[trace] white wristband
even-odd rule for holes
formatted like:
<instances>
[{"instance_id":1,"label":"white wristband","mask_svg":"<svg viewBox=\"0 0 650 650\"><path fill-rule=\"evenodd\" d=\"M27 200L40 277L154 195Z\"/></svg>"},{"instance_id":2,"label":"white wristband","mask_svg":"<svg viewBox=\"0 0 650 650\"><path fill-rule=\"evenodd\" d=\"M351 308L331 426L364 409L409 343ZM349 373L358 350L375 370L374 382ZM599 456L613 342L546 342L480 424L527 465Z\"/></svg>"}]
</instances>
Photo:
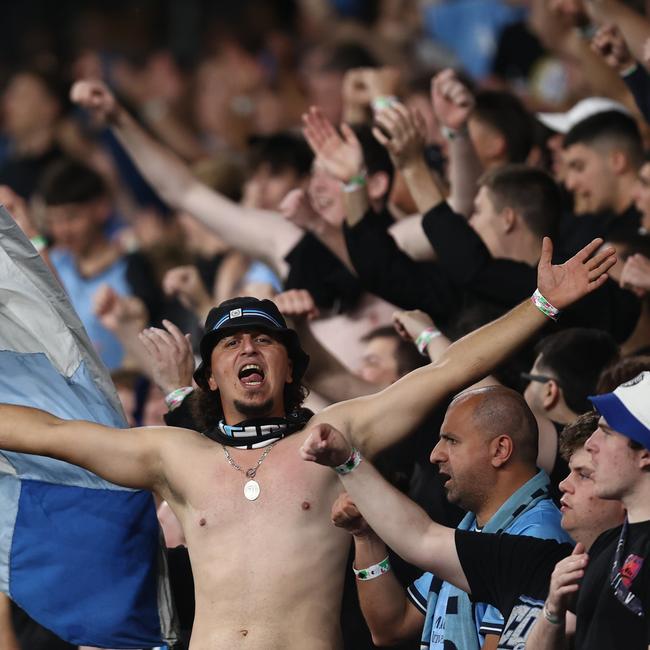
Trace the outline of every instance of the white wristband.
<instances>
[{"instance_id":1,"label":"white wristband","mask_svg":"<svg viewBox=\"0 0 650 650\"><path fill-rule=\"evenodd\" d=\"M391 567L388 555L386 558L378 563L364 569L360 569L358 570L353 567L353 571L358 580L364 581L376 578L390 571Z\"/></svg>"}]
</instances>

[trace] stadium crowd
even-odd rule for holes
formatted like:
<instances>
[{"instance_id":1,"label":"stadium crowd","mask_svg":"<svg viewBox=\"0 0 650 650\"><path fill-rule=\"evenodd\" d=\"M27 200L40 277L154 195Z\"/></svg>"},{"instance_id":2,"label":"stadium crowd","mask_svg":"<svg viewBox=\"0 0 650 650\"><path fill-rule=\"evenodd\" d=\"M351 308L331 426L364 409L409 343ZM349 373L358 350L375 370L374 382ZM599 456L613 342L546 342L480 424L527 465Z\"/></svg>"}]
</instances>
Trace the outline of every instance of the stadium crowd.
<instances>
[{"instance_id":1,"label":"stadium crowd","mask_svg":"<svg viewBox=\"0 0 650 650\"><path fill-rule=\"evenodd\" d=\"M40 411L0 405L0 449L55 457L89 469L115 484L153 491L164 536L183 647L263 650L391 647L471 650L650 649L650 408L650 4L632 0L250 0L233 3L151 2L61 3L71 11L49 26L31 18L28 8L47 13L45 1L9 11L23 37L1 47L0 199L61 284L117 389L130 430L60 420ZM79 646L57 637L0 593L0 650L77 650Z\"/></svg>"}]
</instances>

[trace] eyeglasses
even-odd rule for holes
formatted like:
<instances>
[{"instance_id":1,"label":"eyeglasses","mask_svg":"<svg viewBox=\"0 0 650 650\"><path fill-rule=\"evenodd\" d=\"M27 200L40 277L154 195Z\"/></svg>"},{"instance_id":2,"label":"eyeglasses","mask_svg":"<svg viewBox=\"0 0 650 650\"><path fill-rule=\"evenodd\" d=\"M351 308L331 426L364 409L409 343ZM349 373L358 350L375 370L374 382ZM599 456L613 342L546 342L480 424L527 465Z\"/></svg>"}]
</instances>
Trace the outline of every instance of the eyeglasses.
<instances>
[{"instance_id":1,"label":"eyeglasses","mask_svg":"<svg viewBox=\"0 0 650 650\"><path fill-rule=\"evenodd\" d=\"M547 376L546 375L532 374L525 372L521 372L520 375L521 378L529 382L533 381L536 382L545 383L549 381L554 381L559 384L558 380L553 377Z\"/></svg>"}]
</instances>

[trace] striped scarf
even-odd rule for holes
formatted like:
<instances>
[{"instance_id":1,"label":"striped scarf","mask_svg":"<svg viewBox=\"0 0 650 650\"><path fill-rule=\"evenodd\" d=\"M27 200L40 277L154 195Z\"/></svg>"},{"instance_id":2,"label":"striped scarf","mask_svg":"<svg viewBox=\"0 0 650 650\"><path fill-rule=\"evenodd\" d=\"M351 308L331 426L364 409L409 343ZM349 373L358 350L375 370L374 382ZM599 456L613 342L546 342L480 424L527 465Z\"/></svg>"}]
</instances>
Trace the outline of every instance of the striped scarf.
<instances>
[{"instance_id":1,"label":"striped scarf","mask_svg":"<svg viewBox=\"0 0 650 650\"><path fill-rule=\"evenodd\" d=\"M235 425L228 425L222 420L214 427L203 434L221 444L242 449L253 449L265 447L285 437L303 429L313 414L309 409L301 408L285 417L260 418L243 421Z\"/></svg>"}]
</instances>

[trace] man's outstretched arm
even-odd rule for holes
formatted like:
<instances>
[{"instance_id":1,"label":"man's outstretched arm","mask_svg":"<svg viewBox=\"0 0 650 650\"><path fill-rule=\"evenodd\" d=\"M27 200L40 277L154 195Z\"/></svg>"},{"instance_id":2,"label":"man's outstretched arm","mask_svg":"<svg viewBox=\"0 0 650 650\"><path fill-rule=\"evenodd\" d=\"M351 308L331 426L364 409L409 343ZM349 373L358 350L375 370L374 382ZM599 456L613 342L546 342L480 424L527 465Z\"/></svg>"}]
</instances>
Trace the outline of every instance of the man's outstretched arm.
<instances>
[{"instance_id":1,"label":"man's outstretched arm","mask_svg":"<svg viewBox=\"0 0 650 650\"><path fill-rule=\"evenodd\" d=\"M369 525L383 541L408 562L425 570L469 593L469 585L459 560L454 537L456 531L433 522L419 506L384 480L374 467L368 461L362 461L354 470L339 476L346 490ZM351 455L352 447L343 434L328 424L319 424L313 428L300 449L302 459L333 467L343 465Z\"/></svg>"},{"instance_id":2,"label":"man's outstretched arm","mask_svg":"<svg viewBox=\"0 0 650 650\"><path fill-rule=\"evenodd\" d=\"M284 278L287 273L287 265L283 260L304 234L301 230L276 213L242 207L218 193L197 179L186 164L170 150L154 140L116 100L108 88L101 81L81 81L74 84L71 91L71 100L88 110L98 119L107 122L144 177L165 201L174 208L188 212L216 233L228 244L252 257L265 260Z\"/></svg>"},{"instance_id":3,"label":"man's outstretched arm","mask_svg":"<svg viewBox=\"0 0 650 650\"><path fill-rule=\"evenodd\" d=\"M399 441L410 433L443 398L462 389L487 375L547 322L547 317L528 299L499 319L473 332L451 345L435 364L414 371L380 393L329 407L317 416L318 422L329 422L342 428L366 454L371 456ZM545 238L538 268L538 290L555 308L562 309L599 287L607 280L607 271L615 262L614 250L610 247L597 252L603 241L597 238L562 265L551 265L552 245L549 239Z\"/></svg>"},{"instance_id":4,"label":"man's outstretched arm","mask_svg":"<svg viewBox=\"0 0 650 650\"><path fill-rule=\"evenodd\" d=\"M63 420L44 411L28 407L2 404L0 408L0 450L46 456L78 465L113 483L131 488L155 490L161 486L163 478L161 449L162 439L160 428L154 427L135 429L118 429L84 421Z\"/></svg>"}]
</instances>

